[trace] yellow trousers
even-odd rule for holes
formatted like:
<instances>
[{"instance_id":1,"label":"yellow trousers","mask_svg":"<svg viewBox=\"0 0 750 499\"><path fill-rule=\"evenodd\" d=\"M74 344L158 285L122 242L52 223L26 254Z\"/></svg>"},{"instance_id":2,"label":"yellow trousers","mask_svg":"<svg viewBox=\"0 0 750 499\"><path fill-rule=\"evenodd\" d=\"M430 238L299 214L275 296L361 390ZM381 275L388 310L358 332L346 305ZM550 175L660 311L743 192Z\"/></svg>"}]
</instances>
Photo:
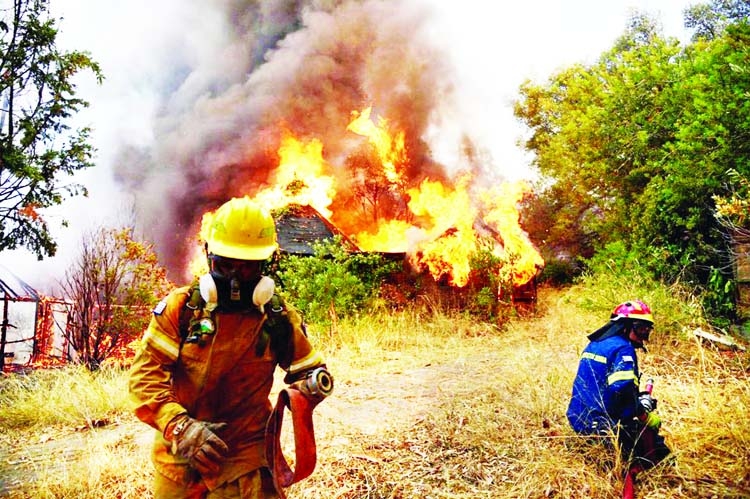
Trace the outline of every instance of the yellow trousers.
<instances>
[{"instance_id":1,"label":"yellow trousers","mask_svg":"<svg viewBox=\"0 0 750 499\"><path fill-rule=\"evenodd\" d=\"M191 483L186 485L175 482L157 472L154 473L154 499L278 499L269 470L265 468L260 468L239 478L232 482L226 483L213 491L209 491L206 485L201 481Z\"/></svg>"}]
</instances>

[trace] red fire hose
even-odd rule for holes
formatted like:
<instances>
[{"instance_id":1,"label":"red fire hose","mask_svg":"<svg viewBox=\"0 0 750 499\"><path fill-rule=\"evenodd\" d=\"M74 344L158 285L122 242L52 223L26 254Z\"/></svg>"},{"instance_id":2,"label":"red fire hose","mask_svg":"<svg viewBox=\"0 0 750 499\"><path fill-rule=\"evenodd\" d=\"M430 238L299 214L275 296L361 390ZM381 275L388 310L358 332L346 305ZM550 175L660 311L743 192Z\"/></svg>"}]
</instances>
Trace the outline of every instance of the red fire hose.
<instances>
[{"instance_id":1,"label":"red fire hose","mask_svg":"<svg viewBox=\"0 0 750 499\"><path fill-rule=\"evenodd\" d=\"M309 476L314 470L316 463L316 447L312 417L313 410L317 403L310 400L297 389L284 389L279 393L276 405L267 423L265 438L266 457L271 470L275 487L281 499L287 498L283 489ZM284 414L287 407L291 413L294 433L295 451L295 468L292 472L281 448L280 438Z\"/></svg>"},{"instance_id":2,"label":"red fire hose","mask_svg":"<svg viewBox=\"0 0 750 499\"><path fill-rule=\"evenodd\" d=\"M642 465L636 463L631 465L625 475L622 497L624 499L635 499L635 488L637 475L644 470ZM642 439L645 450L645 456L650 457L655 450L655 432L650 428L644 426L638 438ZM653 379L648 379L645 389L645 392L651 395L653 390Z\"/></svg>"}]
</instances>

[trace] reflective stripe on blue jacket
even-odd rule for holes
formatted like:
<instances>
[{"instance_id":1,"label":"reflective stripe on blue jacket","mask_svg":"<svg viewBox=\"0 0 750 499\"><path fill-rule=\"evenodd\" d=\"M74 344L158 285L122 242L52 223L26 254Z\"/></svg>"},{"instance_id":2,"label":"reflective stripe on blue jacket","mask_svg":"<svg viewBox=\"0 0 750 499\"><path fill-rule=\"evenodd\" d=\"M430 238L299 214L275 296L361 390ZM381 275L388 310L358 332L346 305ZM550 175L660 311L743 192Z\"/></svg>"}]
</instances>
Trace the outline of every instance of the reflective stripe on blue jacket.
<instances>
[{"instance_id":1,"label":"reflective stripe on blue jacket","mask_svg":"<svg viewBox=\"0 0 750 499\"><path fill-rule=\"evenodd\" d=\"M636 414L639 374L635 349L629 340L619 334L590 342L582 354L572 389L572 395L567 412L568 419L573 429L579 434L597 434L605 433L615 426L618 422L632 419Z\"/></svg>"}]
</instances>

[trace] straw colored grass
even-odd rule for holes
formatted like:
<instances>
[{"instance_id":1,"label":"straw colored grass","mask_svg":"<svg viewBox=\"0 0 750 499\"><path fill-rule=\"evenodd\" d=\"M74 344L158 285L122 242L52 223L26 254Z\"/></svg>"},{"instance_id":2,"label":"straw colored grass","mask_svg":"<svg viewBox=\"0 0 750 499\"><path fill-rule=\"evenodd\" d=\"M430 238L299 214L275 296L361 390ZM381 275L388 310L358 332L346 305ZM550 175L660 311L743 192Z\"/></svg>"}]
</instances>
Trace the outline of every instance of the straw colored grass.
<instances>
[{"instance_id":1,"label":"straw colored grass","mask_svg":"<svg viewBox=\"0 0 750 499\"><path fill-rule=\"evenodd\" d=\"M314 475L289 489L290 498L308 499L505 498L620 498L622 486L622 464L602 446L588 444L570 430L564 415L585 334L602 324L609 312L606 298L584 286L561 291L543 289L535 316L514 319L500 328L463 317L417 311L378 313L356 320L336 322L329 328L310 327L310 336L325 350L337 383L334 395L315 410L318 462ZM72 370L3 380L0 386L0 496L19 498L54 498L148 497L151 468L148 458L152 431L127 412L124 399L125 373L116 371L99 377ZM656 379L655 390L667 442L674 451L674 459L642 475L637 492L638 498L738 498L750 496L749 360L747 352L723 350L695 341L687 333L697 319L692 308L674 293L650 289L632 289L655 303L658 324L648 353L640 356L642 373ZM659 310L680 310L680 320L659 320ZM111 422L101 429L86 422L98 420ZM64 390L65 396L51 395L52 390ZM40 411L32 408L38 404L50 406Z\"/></svg>"}]
</instances>

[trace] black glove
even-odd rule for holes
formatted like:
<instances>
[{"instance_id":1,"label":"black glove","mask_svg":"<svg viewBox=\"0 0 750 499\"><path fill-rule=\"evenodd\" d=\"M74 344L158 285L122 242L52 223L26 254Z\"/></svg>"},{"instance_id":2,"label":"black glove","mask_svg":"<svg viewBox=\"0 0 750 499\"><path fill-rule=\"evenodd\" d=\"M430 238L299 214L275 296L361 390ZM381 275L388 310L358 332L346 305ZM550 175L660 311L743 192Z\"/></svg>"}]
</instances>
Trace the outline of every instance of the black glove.
<instances>
[{"instance_id":1,"label":"black glove","mask_svg":"<svg viewBox=\"0 0 750 499\"><path fill-rule=\"evenodd\" d=\"M187 459L190 465L201 474L212 474L219 471L221 463L229 450L225 442L215 433L227 427L227 423L210 423L197 420L190 417L186 414L182 414L173 419L166 429L171 432L168 437L172 442L172 452Z\"/></svg>"}]
</instances>

